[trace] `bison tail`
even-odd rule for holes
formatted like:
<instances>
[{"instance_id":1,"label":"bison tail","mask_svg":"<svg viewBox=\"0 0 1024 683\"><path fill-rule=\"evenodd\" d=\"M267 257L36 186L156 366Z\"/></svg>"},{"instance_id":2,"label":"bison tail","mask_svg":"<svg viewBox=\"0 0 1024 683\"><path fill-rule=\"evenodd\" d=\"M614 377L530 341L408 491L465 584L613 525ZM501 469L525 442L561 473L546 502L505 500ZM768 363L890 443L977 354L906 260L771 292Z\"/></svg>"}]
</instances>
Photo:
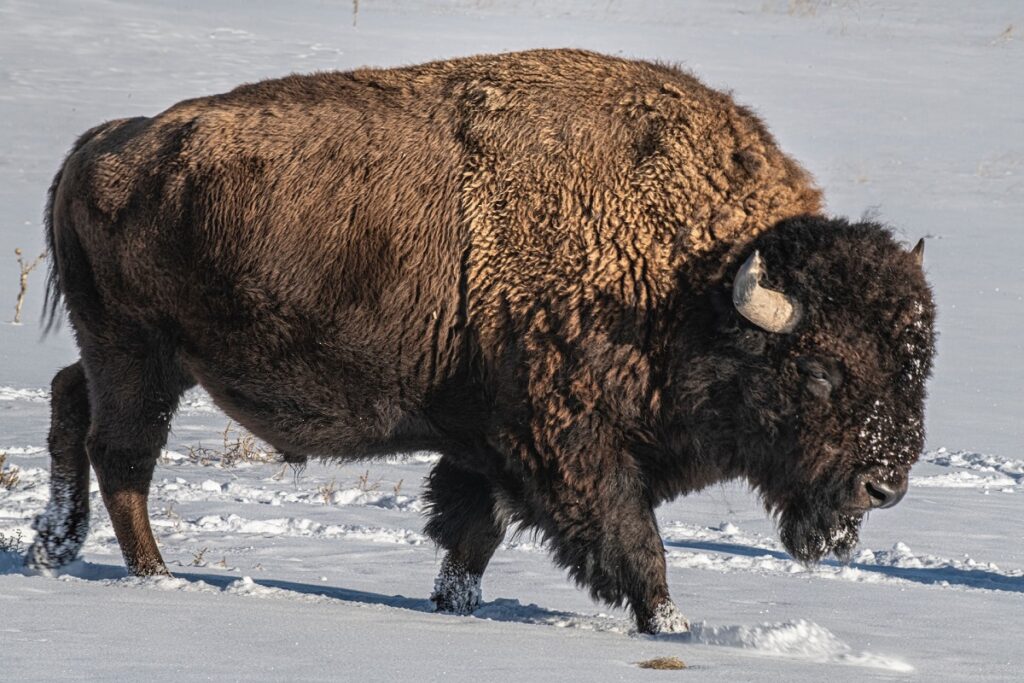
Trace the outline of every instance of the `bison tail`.
<instances>
[{"instance_id":1,"label":"bison tail","mask_svg":"<svg viewBox=\"0 0 1024 683\"><path fill-rule=\"evenodd\" d=\"M44 336L60 326L60 318L58 313L61 309L63 295L60 284L59 268L56 262L57 256L57 249L54 222L54 206L55 198L63 173L63 163L61 168L56 174L50 186L44 216L44 224L46 244L46 251L49 256L48 273L43 314L44 324Z\"/></svg>"},{"instance_id":2,"label":"bison tail","mask_svg":"<svg viewBox=\"0 0 1024 683\"><path fill-rule=\"evenodd\" d=\"M66 224L66 219L56 211L59 190L66 169L72 156L77 152L98 133L107 127L106 123L91 129L81 136L75 143L64 159L50 186L44 213L44 224L46 247L48 258L48 273L43 311L44 329L43 336L60 327L65 291L61 273L69 264L80 263L86 260L80 242L72 227Z\"/></svg>"}]
</instances>

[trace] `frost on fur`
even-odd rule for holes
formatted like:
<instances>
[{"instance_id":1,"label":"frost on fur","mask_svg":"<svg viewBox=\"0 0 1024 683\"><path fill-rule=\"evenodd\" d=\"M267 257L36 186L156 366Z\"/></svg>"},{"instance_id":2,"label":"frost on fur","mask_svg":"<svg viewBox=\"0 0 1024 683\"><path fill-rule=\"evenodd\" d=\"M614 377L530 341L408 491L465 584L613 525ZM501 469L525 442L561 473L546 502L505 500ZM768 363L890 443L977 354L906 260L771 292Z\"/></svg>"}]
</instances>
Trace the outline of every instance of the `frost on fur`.
<instances>
[{"instance_id":1,"label":"frost on fur","mask_svg":"<svg viewBox=\"0 0 1024 683\"><path fill-rule=\"evenodd\" d=\"M655 609L650 621L651 632L657 634L687 633L690 629L690 625L688 620L672 601L666 600Z\"/></svg>"},{"instance_id":2,"label":"frost on fur","mask_svg":"<svg viewBox=\"0 0 1024 683\"><path fill-rule=\"evenodd\" d=\"M76 507L71 488L54 481L51 486L51 496L46 508L33 522L33 528L37 533L34 541L26 554L26 565L34 569L50 569L62 567L76 559L88 533L88 515L83 513Z\"/></svg>"},{"instance_id":3,"label":"frost on fur","mask_svg":"<svg viewBox=\"0 0 1024 683\"><path fill-rule=\"evenodd\" d=\"M434 589L431 598L436 607L437 611L461 615L467 615L473 612L480 606L482 593L481 588L481 575L468 572L462 564L445 558L439 574L435 580Z\"/></svg>"}]
</instances>

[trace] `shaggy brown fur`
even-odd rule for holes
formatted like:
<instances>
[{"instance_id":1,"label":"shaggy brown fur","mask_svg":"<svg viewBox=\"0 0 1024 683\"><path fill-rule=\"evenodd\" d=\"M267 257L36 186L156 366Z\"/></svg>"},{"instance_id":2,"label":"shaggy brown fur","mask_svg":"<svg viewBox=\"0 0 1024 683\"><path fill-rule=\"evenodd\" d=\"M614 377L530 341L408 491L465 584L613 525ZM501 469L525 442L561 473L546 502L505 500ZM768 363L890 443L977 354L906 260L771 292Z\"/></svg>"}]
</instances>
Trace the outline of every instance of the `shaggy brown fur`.
<instances>
[{"instance_id":1,"label":"shaggy brown fur","mask_svg":"<svg viewBox=\"0 0 1024 683\"><path fill-rule=\"evenodd\" d=\"M920 268L880 227L817 218L822 200L805 171L781 153L756 116L676 68L576 51L553 50L477 57L399 69L293 76L177 104L156 117L111 121L83 135L53 183L49 220L54 306L62 294L83 356L55 380L54 405L54 503L40 520L31 562L59 566L78 552L84 508L79 460L85 443L129 567L137 573L166 572L145 520L145 500L155 461L182 391L198 381L227 414L291 457L357 458L412 449L435 449L444 455L428 480L429 534L449 551L434 599L442 609L473 609L477 584L509 521L537 529L550 540L557 561L601 600L630 603L642 631L673 629L662 546L652 511L656 503L726 478L747 477L781 519L784 541L802 559L847 549L869 500L862 477L899 485L919 447L924 378L930 366L932 305ZM801 298L806 318L792 334L770 334L745 322L728 303L729 279L755 242L765 256L773 286Z\"/></svg>"}]
</instances>

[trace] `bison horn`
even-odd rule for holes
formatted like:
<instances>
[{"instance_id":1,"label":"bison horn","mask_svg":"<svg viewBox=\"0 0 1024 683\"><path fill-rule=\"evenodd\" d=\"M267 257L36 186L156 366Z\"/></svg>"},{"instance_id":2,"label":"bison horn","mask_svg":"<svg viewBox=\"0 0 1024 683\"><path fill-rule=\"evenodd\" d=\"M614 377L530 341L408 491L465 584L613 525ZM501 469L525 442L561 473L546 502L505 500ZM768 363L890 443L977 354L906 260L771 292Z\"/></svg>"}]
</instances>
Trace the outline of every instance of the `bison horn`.
<instances>
[{"instance_id":1,"label":"bison horn","mask_svg":"<svg viewBox=\"0 0 1024 683\"><path fill-rule=\"evenodd\" d=\"M923 267L924 249L925 243L923 238L921 238L911 252L912 257L913 256L918 267Z\"/></svg>"},{"instance_id":2,"label":"bison horn","mask_svg":"<svg viewBox=\"0 0 1024 683\"><path fill-rule=\"evenodd\" d=\"M755 251L740 268L734 281L732 291L733 303L739 313L749 321L767 331L774 333L787 333L792 331L799 322L801 315L801 307L799 303L782 292L765 288L760 285L760 279L765 270L759 252Z\"/></svg>"}]
</instances>

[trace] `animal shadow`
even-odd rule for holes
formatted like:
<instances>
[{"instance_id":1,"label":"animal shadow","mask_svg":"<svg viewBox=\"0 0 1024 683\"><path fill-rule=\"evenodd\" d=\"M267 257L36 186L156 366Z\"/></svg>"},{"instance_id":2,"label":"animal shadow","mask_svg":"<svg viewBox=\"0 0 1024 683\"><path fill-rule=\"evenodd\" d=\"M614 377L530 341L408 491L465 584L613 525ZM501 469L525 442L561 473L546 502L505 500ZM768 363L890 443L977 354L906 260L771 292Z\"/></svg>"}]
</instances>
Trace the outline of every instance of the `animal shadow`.
<instances>
[{"instance_id":1,"label":"animal shadow","mask_svg":"<svg viewBox=\"0 0 1024 683\"><path fill-rule=\"evenodd\" d=\"M861 571L875 573L919 584L961 586L969 588L1024 593L1024 576L1005 575L982 569L964 569L952 567L906 567L858 562L852 562L847 565L832 559L821 562L824 566L838 568L845 566ZM796 562L792 557L781 551L736 544L705 541L674 541L665 540L664 545L668 547L692 550L698 550L749 557L760 557L769 556L775 559Z\"/></svg>"},{"instance_id":2,"label":"animal shadow","mask_svg":"<svg viewBox=\"0 0 1024 683\"><path fill-rule=\"evenodd\" d=\"M605 615L590 615L544 608L534 604L522 604L516 599L500 598L484 603L469 617L494 621L529 624L539 624L562 627L575 626L597 631L627 632L631 623L624 618ZM436 613L434 605L429 599L384 594L341 587L261 577L250 579L254 586L281 590L296 594L349 602L383 606L423 613ZM108 581L133 580L123 566L94 563L80 559L53 573L71 576L88 581ZM172 577L195 584L204 584L225 592L240 580L240 576L200 572L176 571ZM25 555L18 552L0 551L0 575L11 574L33 575L37 573L24 567Z\"/></svg>"},{"instance_id":3,"label":"animal shadow","mask_svg":"<svg viewBox=\"0 0 1024 683\"><path fill-rule=\"evenodd\" d=\"M628 631L629 623L624 619L603 615L590 616L572 612L549 609L533 604L525 605L514 599L500 598L484 603L468 617L493 621L558 626L581 626L599 631ZM347 588L260 577L251 581L258 586L278 589L295 593L349 602L378 605L424 613L436 613L433 602L428 599L384 594ZM176 572L174 577L193 582L203 582L223 590L239 579L235 576L188 572Z\"/></svg>"}]
</instances>

